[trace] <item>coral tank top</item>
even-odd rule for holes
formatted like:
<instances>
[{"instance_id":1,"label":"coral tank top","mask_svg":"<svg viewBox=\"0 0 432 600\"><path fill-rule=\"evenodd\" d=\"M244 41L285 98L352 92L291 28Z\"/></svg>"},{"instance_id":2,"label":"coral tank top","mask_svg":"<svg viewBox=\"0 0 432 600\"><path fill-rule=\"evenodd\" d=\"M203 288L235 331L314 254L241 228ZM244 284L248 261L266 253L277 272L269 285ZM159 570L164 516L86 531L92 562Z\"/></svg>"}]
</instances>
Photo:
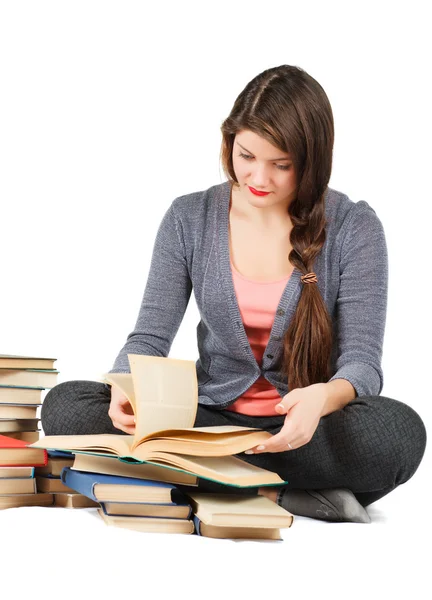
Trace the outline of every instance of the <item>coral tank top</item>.
<instances>
[{"instance_id":1,"label":"coral tank top","mask_svg":"<svg viewBox=\"0 0 432 600\"><path fill-rule=\"evenodd\" d=\"M253 281L245 277L237 271L231 260L231 266L234 286L244 327L252 350L257 362L261 367L264 351L267 345L274 320L275 312L290 276L276 281L264 282ZM268 416L279 415L274 408L280 401L281 397L275 387L261 375L255 383L247 390L231 405L224 410L255 416Z\"/></svg>"}]
</instances>

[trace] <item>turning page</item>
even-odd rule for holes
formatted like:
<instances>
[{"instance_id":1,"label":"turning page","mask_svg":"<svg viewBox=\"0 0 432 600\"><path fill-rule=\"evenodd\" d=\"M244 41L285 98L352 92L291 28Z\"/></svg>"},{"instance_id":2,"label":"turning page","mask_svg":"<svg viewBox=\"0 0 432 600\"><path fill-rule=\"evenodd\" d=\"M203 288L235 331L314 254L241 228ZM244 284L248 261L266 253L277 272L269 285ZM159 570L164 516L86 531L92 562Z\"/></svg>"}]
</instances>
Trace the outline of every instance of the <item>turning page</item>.
<instances>
[{"instance_id":1,"label":"turning page","mask_svg":"<svg viewBox=\"0 0 432 600\"><path fill-rule=\"evenodd\" d=\"M193 361L143 355L131 355L127 356L130 364L135 405L134 409L136 418L135 441L139 440L146 435L161 430L175 428L193 428L198 406L198 385L195 362Z\"/></svg>"}]
</instances>

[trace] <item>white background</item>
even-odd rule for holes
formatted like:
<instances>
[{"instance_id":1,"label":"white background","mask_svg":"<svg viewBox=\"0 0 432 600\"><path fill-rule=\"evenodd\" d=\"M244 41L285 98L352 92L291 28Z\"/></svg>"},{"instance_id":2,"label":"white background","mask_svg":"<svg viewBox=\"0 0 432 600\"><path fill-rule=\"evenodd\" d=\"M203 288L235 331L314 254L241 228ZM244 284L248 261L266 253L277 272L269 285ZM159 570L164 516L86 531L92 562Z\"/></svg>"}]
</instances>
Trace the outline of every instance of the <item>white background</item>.
<instances>
[{"instance_id":1,"label":"white background","mask_svg":"<svg viewBox=\"0 0 432 600\"><path fill-rule=\"evenodd\" d=\"M56 357L60 382L75 379L98 379L109 369L135 323L147 277L156 229L174 197L210 187L225 180L219 160L222 124L242 88L263 69L282 64L298 65L320 82L331 101L335 123L334 163L330 186L347 194L354 201L367 200L384 224L389 254L389 299L383 358L384 386L381 394L406 402L419 412L428 427L432 423L430 374L431 370L430 263L431 217L431 141L430 36L425 2L227 2L207 4L197 2L59 1L0 1L0 136L1 268L0 353ZM396 539L402 519L405 525L400 567L411 557L416 586L421 555L416 552L431 518L418 512L429 488L430 460L428 450L415 478L375 505ZM353 544L351 528L343 551L339 545L327 549L330 558L308 565L305 554L295 567L330 577L341 563L349 581L365 574L362 562L374 543L362 526L362 534ZM300 584L288 567L296 554L288 531L277 573L254 548L247 556L258 563L277 584L288 582L290 591L306 592L314 582ZM197 360L196 329L200 316L192 296L169 356ZM396 595L404 589L402 581L382 579L379 585ZM312 549L316 531L330 532L314 523L306 529ZM239 564L238 578L253 581L248 565ZM219 544L210 560L224 562ZM194 555L185 564L185 573L194 571ZM203 579L194 592L211 584ZM379 559L390 555L386 548Z\"/></svg>"}]
</instances>

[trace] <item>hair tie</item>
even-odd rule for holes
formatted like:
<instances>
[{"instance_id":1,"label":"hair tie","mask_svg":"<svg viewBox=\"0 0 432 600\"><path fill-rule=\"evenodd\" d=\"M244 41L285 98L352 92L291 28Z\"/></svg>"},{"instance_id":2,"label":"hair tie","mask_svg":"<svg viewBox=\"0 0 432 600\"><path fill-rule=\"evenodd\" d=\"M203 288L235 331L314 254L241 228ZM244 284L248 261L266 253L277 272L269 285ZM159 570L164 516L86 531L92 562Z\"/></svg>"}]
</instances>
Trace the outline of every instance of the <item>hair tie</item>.
<instances>
[{"instance_id":1,"label":"hair tie","mask_svg":"<svg viewBox=\"0 0 432 600\"><path fill-rule=\"evenodd\" d=\"M313 272L311 272L302 276L301 275L301 280L304 284L313 283L317 283L317 277L315 273Z\"/></svg>"}]
</instances>

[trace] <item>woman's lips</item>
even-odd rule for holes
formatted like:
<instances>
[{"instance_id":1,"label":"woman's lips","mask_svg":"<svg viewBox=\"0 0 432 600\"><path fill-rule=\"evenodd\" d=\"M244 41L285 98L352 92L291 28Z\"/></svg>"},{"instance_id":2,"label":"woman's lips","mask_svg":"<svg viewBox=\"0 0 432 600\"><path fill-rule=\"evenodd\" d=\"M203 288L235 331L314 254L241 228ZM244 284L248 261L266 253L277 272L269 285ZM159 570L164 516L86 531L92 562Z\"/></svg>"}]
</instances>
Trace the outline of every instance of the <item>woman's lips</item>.
<instances>
[{"instance_id":1,"label":"woman's lips","mask_svg":"<svg viewBox=\"0 0 432 600\"><path fill-rule=\"evenodd\" d=\"M256 190L250 186L248 186L251 192L256 195L260 196L264 196L269 194L271 192L263 192Z\"/></svg>"}]
</instances>

